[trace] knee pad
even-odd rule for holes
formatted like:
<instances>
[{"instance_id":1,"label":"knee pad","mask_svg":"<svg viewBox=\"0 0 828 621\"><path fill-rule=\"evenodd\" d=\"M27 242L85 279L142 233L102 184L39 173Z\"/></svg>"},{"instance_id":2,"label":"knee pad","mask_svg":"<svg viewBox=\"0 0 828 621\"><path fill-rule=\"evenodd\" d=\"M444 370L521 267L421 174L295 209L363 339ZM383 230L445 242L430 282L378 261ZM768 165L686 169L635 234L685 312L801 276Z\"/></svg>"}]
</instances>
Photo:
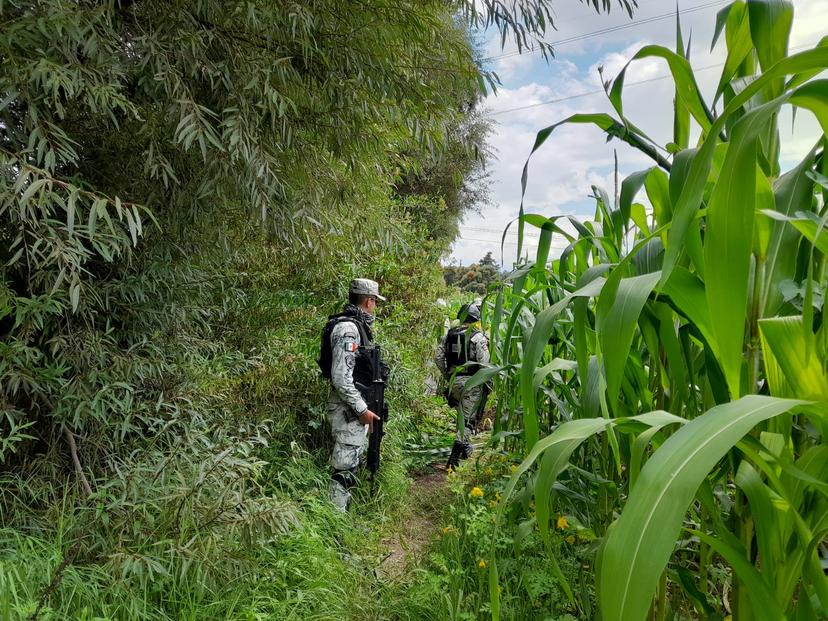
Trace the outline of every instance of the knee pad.
<instances>
[{"instance_id":1,"label":"knee pad","mask_svg":"<svg viewBox=\"0 0 828 621\"><path fill-rule=\"evenodd\" d=\"M358 478L353 470L335 470L331 477L333 481L335 481L341 485L346 489L350 489L358 485Z\"/></svg>"}]
</instances>

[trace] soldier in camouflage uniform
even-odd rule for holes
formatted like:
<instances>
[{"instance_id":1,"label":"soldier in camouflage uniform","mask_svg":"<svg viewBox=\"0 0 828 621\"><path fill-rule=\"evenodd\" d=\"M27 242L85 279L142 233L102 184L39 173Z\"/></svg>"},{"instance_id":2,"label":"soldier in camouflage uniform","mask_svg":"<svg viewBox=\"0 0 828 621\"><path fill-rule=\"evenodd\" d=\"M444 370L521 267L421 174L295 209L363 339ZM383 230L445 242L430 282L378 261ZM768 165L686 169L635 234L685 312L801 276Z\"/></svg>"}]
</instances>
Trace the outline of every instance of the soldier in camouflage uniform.
<instances>
[{"instance_id":1,"label":"soldier in camouflage uniform","mask_svg":"<svg viewBox=\"0 0 828 621\"><path fill-rule=\"evenodd\" d=\"M441 339L435 358L435 362L450 385L447 396L449 405L458 408L458 425L456 438L447 464L455 469L461 459L465 459L472 453L471 437L480 421L488 394L488 388L485 384L465 390L466 381L480 368L480 364L489 364L488 338L477 326L481 316L479 304L474 303L463 306L457 315L462 324L452 329Z\"/></svg>"},{"instance_id":2,"label":"soldier in camouflage uniform","mask_svg":"<svg viewBox=\"0 0 828 621\"><path fill-rule=\"evenodd\" d=\"M370 386L371 380L370 362L366 369L366 359L359 346L371 346L373 338L371 332L377 300L386 301L379 293L376 281L365 279L356 279L351 282L349 293L349 301L342 314L331 317L330 321L335 322L330 334L331 362L330 374L331 386L327 409L334 440L334 446L330 462L333 469L330 485L330 497L335 506L343 512L347 510L351 499L351 489L358 484L357 472L373 422L378 419L378 414L369 409L355 382Z\"/></svg>"}]
</instances>

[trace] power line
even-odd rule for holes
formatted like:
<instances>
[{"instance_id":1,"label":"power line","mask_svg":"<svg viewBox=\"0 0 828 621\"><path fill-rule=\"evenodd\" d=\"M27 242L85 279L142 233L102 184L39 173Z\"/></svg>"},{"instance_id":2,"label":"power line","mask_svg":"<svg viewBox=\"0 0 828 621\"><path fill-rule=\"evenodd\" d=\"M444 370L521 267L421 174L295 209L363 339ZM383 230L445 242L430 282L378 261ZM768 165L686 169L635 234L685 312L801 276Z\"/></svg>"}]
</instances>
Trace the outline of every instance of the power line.
<instances>
[{"instance_id":1,"label":"power line","mask_svg":"<svg viewBox=\"0 0 828 621\"><path fill-rule=\"evenodd\" d=\"M609 34L618 31L641 25L663 20L677 16L675 11L633 21L629 23L622 24L570 37L549 43L553 47L567 44L590 38L597 35ZM541 50L539 48L523 51L515 51L495 56L487 57L482 59L484 62L489 61L494 61L512 57L526 53L535 53ZM724 4L731 0L717 0L717 1L684 9L679 10L677 14L684 14L706 9L715 6Z\"/></svg>"},{"instance_id":2,"label":"power line","mask_svg":"<svg viewBox=\"0 0 828 621\"><path fill-rule=\"evenodd\" d=\"M502 234L504 230L500 230L492 228L479 228L462 226L459 228L469 231L477 232L490 233ZM516 235L518 231L514 230L511 230L507 233Z\"/></svg>"},{"instance_id":3,"label":"power line","mask_svg":"<svg viewBox=\"0 0 828 621\"><path fill-rule=\"evenodd\" d=\"M484 243L489 243L500 244L502 240L494 240L464 237L461 235L458 239L465 241L472 241ZM506 241L504 245L517 245L517 242ZM538 240L533 240L529 239L528 241L536 241ZM524 241L527 242L526 238Z\"/></svg>"},{"instance_id":4,"label":"power line","mask_svg":"<svg viewBox=\"0 0 828 621\"><path fill-rule=\"evenodd\" d=\"M508 113L562 102L593 95L606 93L603 89L596 89L594 90L559 98L499 111L484 113L485 116L495 116ZM624 87L634 86L662 80L672 77L672 74L668 74L634 82L625 82ZM693 72L699 72L723 66L723 62L698 68L693 68Z\"/></svg>"},{"instance_id":5,"label":"power line","mask_svg":"<svg viewBox=\"0 0 828 621\"><path fill-rule=\"evenodd\" d=\"M593 95L604 93L604 89L596 89L594 90L555 99L548 100L523 106L491 112L484 113L484 116L494 116L562 102ZM634 82L625 82L624 86L627 87L639 85L671 78L673 74L667 74ZM718 63L696 68L691 68L694 73L724 66L724 63ZM814 45L819 42L817 41L790 48L789 52L797 51Z\"/></svg>"}]
</instances>

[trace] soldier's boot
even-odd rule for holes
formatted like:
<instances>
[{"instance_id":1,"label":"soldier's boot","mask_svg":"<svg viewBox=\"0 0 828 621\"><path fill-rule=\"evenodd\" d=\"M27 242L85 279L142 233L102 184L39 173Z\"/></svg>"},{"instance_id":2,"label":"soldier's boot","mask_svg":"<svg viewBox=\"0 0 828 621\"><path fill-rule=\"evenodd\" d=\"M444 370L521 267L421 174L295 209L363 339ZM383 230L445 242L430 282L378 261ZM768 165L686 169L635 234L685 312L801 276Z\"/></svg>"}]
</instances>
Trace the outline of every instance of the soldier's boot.
<instances>
[{"instance_id":1,"label":"soldier's boot","mask_svg":"<svg viewBox=\"0 0 828 621\"><path fill-rule=\"evenodd\" d=\"M459 440L455 440L449 457L447 462L447 466L455 470L459 465L460 461L463 457L464 449L464 441Z\"/></svg>"},{"instance_id":2,"label":"soldier's boot","mask_svg":"<svg viewBox=\"0 0 828 621\"><path fill-rule=\"evenodd\" d=\"M342 512L347 512L351 499L351 494L350 490L358 484L358 480L353 470L335 470L331 478L329 489L330 498L335 507Z\"/></svg>"},{"instance_id":3,"label":"soldier's boot","mask_svg":"<svg viewBox=\"0 0 828 621\"><path fill-rule=\"evenodd\" d=\"M472 443L470 439L472 435L472 429L466 427L464 439L462 443L462 450L461 459L468 459L472 454L474 449Z\"/></svg>"}]
</instances>

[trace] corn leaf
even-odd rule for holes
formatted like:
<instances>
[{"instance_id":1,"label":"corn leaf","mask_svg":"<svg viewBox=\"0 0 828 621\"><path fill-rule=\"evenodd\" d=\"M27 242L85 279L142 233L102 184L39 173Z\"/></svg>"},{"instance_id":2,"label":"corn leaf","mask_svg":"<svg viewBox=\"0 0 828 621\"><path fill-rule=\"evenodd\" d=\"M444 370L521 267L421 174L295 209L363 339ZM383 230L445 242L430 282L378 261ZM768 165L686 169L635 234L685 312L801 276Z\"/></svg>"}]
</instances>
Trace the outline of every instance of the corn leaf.
<instances>
[{"instance_id":1,"label":"corn leaf","mask_svg":"<svg viewBox=\"0 0 828 621\"><path fill-rule=\"evenodd\" d=\"M736 124L719 178L710 200L708 211L704 253L706 293L714 336L713 347L719 359L732 397L740 397L740 382L743 340L746 319L756 193L756 157L759 134L779 105L766 105L748 113Z\"/></svg>"},{"instance_id":2,"label":"corn leaf","mask_svg":"<svg viewBox=\"0 0 828 621\"><path fill-rule=\"evenodd\" d=\"M509 500L522 476L527 473L542 454L546 462L546 471L541 479L543 487L539 489L536 481L536 510L537 500L541 495L547 496L543 509L548 523L548 495L555 478L562 471L573 451L586 439L615 425L629 422L643 424L648 426L663 425L665 421L676 422L674 415L661 411L655 411L628 418L612 420L601 418L591 418L568 421L560 425L553 433L537 442L512 475L505 488L495 516L495 530L491 538L489 582L493 621L499 621L499 601L498 578L496 567L496 544L499 527Z\"/></svg>"},{"instance_id":3,"label":"corn leaf","mask_svg":"<svg viewBox=\"0 0 828 621\"><path fill-rule=\"evenodd\" d=\"M604 621L640 621L645 618L659 579L671 554L682 525L682 519L700 484L720 458L758 423L788 411L804 402L752 395L736 401L715 407L682 427L657 450L644 467L620 517L608 534L603 550L599 581L599 599Z\"/></svg>"},{"instance_id":4,"label":"corn leaf","mask_svg":"<svg viewBox=\"0 0 828 621\"><path fill-rule=\"evenodd\" d=\"M523 406L524 430L527 450L531 450L538 440L539 434L534 378L535 369L540 361L548 344L548 340L554 329L559 315L574 297L592 297L600 293L605 281L602 277L592 281L580 289L569 294L557 303L541 312L536 316L534 326L526 335L524 341L524 354L521 362L520 377L520 387Z\"/></svg>"},{"instance_id":5,"label":"corn leaf","mask_svg":"<svg viewBox=\"0 0 828 621\"><path fill-rule=\"evenodd\" d=\"M712 122L712 115L700 95L700 90L688 60L682 56L665 47L656 45L648 45L640 49L621 70L614 81L609 96L616 110L621 111L621 97L627 68L632 62L645 58L661 58L666 60L676 86L676 92L680 100L706 134L710 130Z\"/></svg>"},{"instance_id":6,"label":"corn leaf","mask_svg":"<svg viewBox=\"0 0 828 621\"><path fill-rule=\"evenodd\" d=\"M618 408L615 404L619 393L622 379L637 322L644 304L660 278L660 271L629 278L621 278L622 270L617 268L610 276L600 295L596 308L596 328L601 346L607 383L607 400L614 411Z\"/></svg>"},{"instance_id":7,"label":"corn leaf","mask_svg":"<svg viewBox=\"0 0 828 621\"><path fill-rule=\"evenodd\" d=\"M644 170L633 173L625 178L622 182L621 186L619 202L619 207L625 227L631 218L632 206L632 202L636 194L639 192L653 168Z\"/></svg>"},{"instance_id":8,"label":"corn leaf","mask_svg":"<svg viewBox=\"0 0 828 621\"><path fill-rule=\"evenodd\" d=\"M555 358L549 363L535 371L534 378L534 385L536 389L539 388L548 375L556 371L573 371L577 369L577 364L575 361L567 360L559 358Z\"/></svg>"},{"instance_id":9,"label":"corn leaf","mask_svg":"<svg viewBox=\"0 0 828 621\"><path fill-rule=\"evenodd\" d=\"M553 451L553 457L547 459L554 460L556 454L568 457L576 447L587 438L601 432L609 422L601 417L569 421L563 424L550 435L537 442L512 476L505 489L495 517L495 532L491 538L492 545L490 555L489 587L493 621L499 621L499 589L496 565L496 548L495 544L498 527L503 515L506 505L522 475L528 471L541 454L547 451Z\"/></svg>"},{"instance_id":10,"label":"corn leaf","mask_svg":"<svg viewBox=\"0 0 828 621\"><path fill-rule=\"evenodd\" d=\"M762 70L766 72L775 64L786 57L788 49L788 43L793 17L793 4L787 0L751 0L747 4L749 19L750 34ZM782 87L772 93L773 97L779 96Z\"/></svg>"},{"instance_id":11,"label":"corn leaf","mask_svg":"<svg viewBox=\"0 0 828 621\"><path fill-rule=\"evenodd\" d=\"M757 543L762 566L777 568L785 560L782 554L784 543L782 539L783 530L780 525L786 518L785 514L790 508L787 502L782 499L765 484L754 467L748 462L743 460L739 465L736 474L735 481L737 485L744 493L750 505L750 512L755 524Z\"/></svg>"},{"instance_id":12,"label":"corn leaf","mask_svg":"<svg viewBox=\"0 0 828 621\"><path fill-rule=\"evenodd\" d=\"M757 107L746 114L735 126L719 179L710 201L705 242L706 290L715 338L712 344L723 370L731 396L739 396L742 358L743 337L746 317L756 192L755 165L758 139L786 99L811 110L824 127L828 126L828 81L817 80L800 87L788 95ZM805 229L815 237L818 233L818 222L806 217ZM796 226L802 223L800 218L791 222ZM824 237L824 245L828 250L828 236Z\"/></svg>"},{"instance_id":13,"label":"corn leaf","mask_svg":"<svg viewBox=\"0 0 828 621\"><path fill-rule=\"evenodd\" d=\"M764 315L771 315L777 312L783 301L780 285L782 281L793 278L796 270L796 249L800 238L794 228L786 224L783 219L773 225L767 254L766 267L765 300L763 304ZM791 216L798 211L804 211L810 208L813 185L813 180L806 174L813 168L816 149L813 149L796 167L779 178L774 185L775 211L784 216ZM770 213L764 212L764 215L774 218Z\"/></svg>"},{"instance_id":14,"label":"corn leaf","mask_svg":"<svg viewBox=\"0 0 828 621\"><path fill-rule=\"evenodd\" d=\"M768 379L772 395L784 397L796 397L828 401L828 370L824 368L821 357L813 354L807 355L814 348L812 332L811 344L807 342L806 332L803 328L802 316L795 317L776 317L759 320L762 348L768 370Z\"/></svg>"},{"instance_id":15,"label":"corn leaf","mask_svg":"<svg viewBox=\"0 0 828 621\"><path fill-rule=\"evenodd\" d=\"M644 454L647 447L657 433L666 426L674 424L683 424L688 421L678 416L665 412L663 419L653 423L650 428L638 434L631 448L630 455L629 480L629 490L634 488L644 460Z\"/></svg>"},{"instance_id":16,"label":"corn leaf","mask_svg":"<svg viewBox=\"0 0 828 621\"><path fill-rule=\"evenodd\" d=\"M514 367L514 365L505 365L503 366L484 366L476 372L467 380L463 386L463 390L467 391L484 384L490 381L494 378L505 373Z\"/></svg>"},{"instance_id":17,"label":"corn leaf","mask_svg":"<svg viewBox=\"0 0 828 621\"><path fill-rule=\"evenodd\" d=\"M689 174L691 165L698 152L698 149L685 149L674 155L674 161L669 180L669 192L671 205L677 204L683 188ZM687 234L685 241L686 246L685 250L698 274L704 279L704 271L703 250L700 229L696 227L691 227ZM714 153L714 166L721 149L717 149Z\"/></svg>"},{"instance_id":18,"label":"corn leaf","mask_svg":"<svg viewBox=\"0 0 828 621\"><path fill-rule=\"evenodd\" d=\"M824 254L828 254L828 233L825 229L820 230L820 223L814 214L806 212L797 212L792 216L786 216L778 212L771 210L765 210L763 213L769 217L781 222L787 222L795 228Z\"/></svg>"},{"instance_id":19,"label":"corn leaf","mask_svg":"<svg viewBox=\"0 0 828 621\"><path fill-rule=\"evenodd\" d=\"M774 598L772 590L754 566L747 559L743 549L738 549L726 542L716 538L707 533L696 530L688 531L709 546L732 566L737 576L747 586L747 594L753 604L753 611L758 621L781 621L785 619L784 612ZM734 544L739 542L734 540Z\"/></svg>"},{"instance_id":20,"label":"corn leaf","mask_svg":"<svg viewBox=\"0 0 828 621\"><path fill-rule=\"evenodd\" d=\"M667 282L661 288L661 292L667 295L679 311L691 321L708 343L713 340L713 333L712 322L710 318L710 312L705 294L704 284L696 275L684 268L677 267Z\"/></svg>"},{"instance_id":21,"label":"corn leaf","mask_svg":"<svg viewBox=\"0 0 828 621\"><path fill-rule=\"evenodd\" d=\"M714 105L723 93L744 60L753 48L753 42L750 35L750 24L745 4L741 2L735 2L719 13L720 18L726 12L725 18L727 27L727 56L714 97ZM717 22L717 32L714 37L712 49L725 22Z\"/></svg>"},{"instance_id":22,"label":"corn leaf","mask_svg":"<svg viewBox=\"0 0 828 621\"><path fill-rule=\"evenodd\" d=\"M684 241L691 224L700 205L719 134L731 115L741 110L743 105L772 80L778 77L815 69L828 67L828 49L819 49L806 51L790 56L779 62L759 77L748 84L732 98L723 112L716 120L704 140L697 156L693 158L691 168L678 202L675 206L666 248L664 266L662 270L662 284L667 281L684 247Z\"/></svg>"}]
</instances>

